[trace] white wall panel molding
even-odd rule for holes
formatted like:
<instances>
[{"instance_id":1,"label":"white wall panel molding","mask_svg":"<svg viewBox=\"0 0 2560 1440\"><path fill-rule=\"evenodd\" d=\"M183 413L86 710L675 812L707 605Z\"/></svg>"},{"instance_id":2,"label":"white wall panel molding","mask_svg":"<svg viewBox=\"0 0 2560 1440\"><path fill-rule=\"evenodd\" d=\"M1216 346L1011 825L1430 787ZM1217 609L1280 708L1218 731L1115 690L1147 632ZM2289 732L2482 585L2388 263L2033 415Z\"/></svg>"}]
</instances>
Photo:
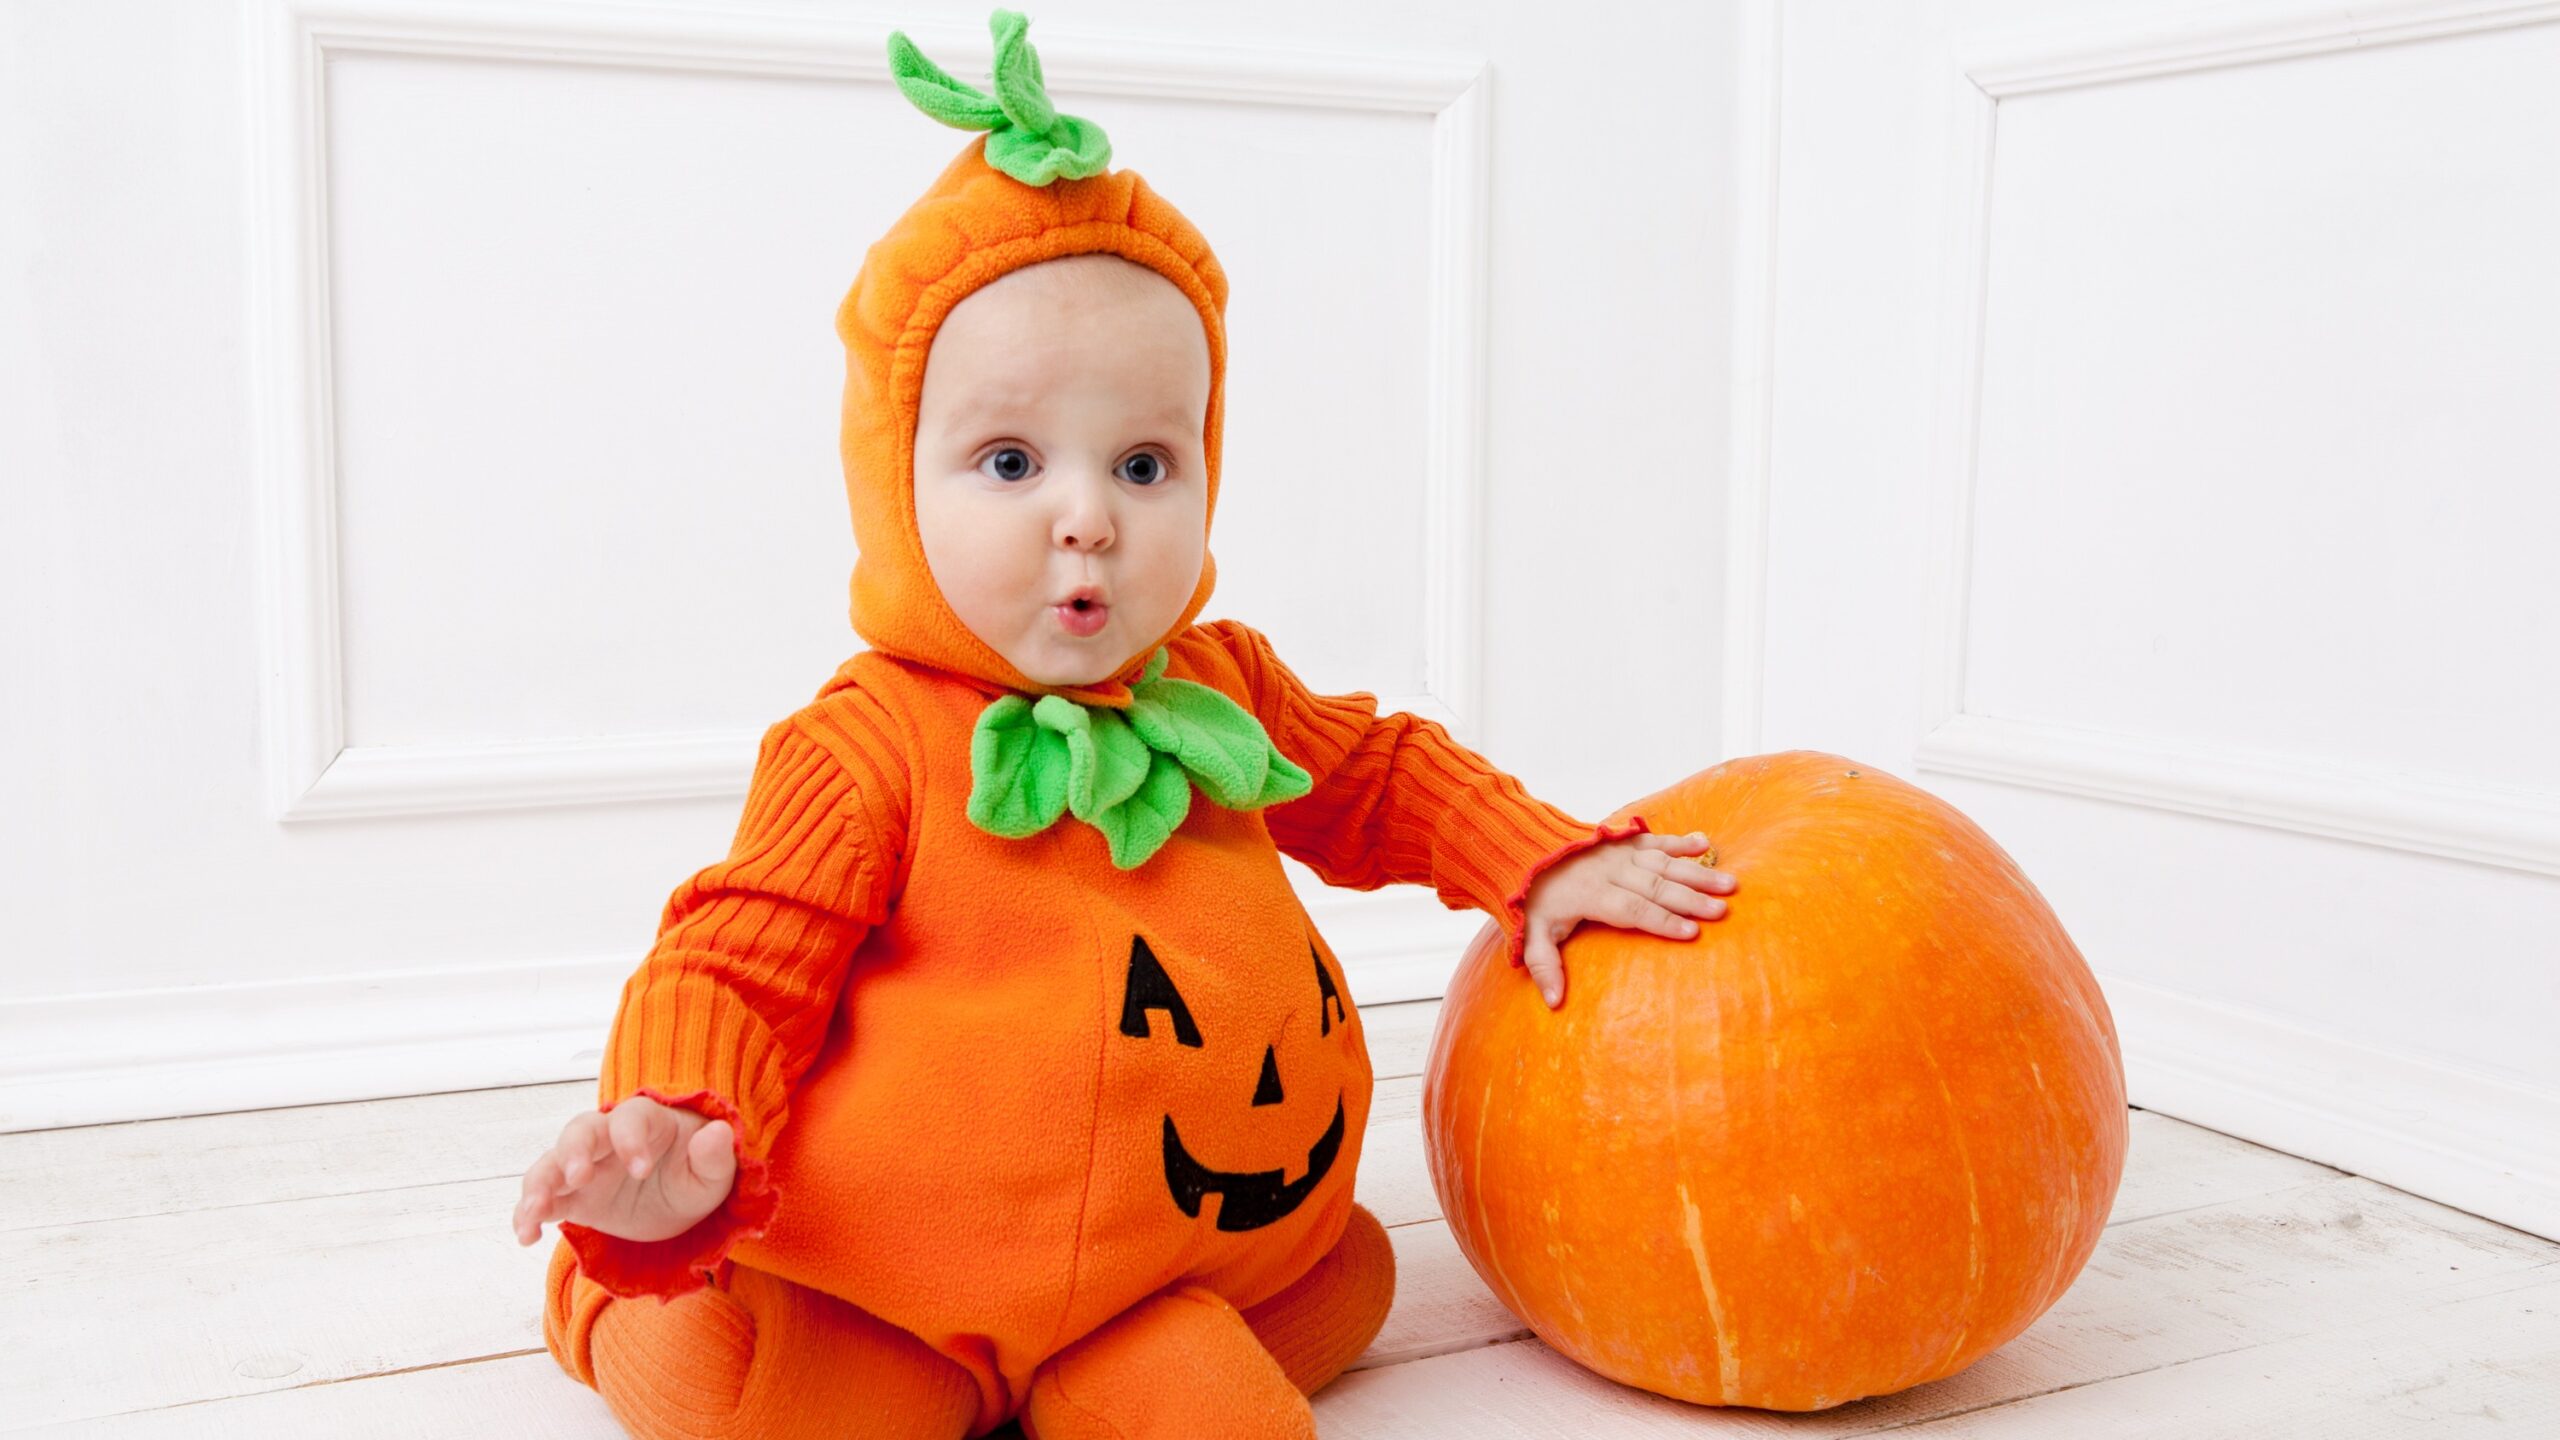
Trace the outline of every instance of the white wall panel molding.
<instances>
[{"instance_id":1,"label":"white wall panel molding","mask_svg":"<svg viewBox=\"0 0 2560 1440\"><path fill-rule=\"evenodd\" d=\"M756 749L756 733L641 734L474 745L350 747L347 740L330 299L328 63L333 54L374 53L888 82L884 26L826 17L789 17L653 4L430 4L413 0L246 0L250 38L252 384L259 510L267 785L271 814L286 821L743 794ZM1380 698L1382 708L1413 710L1468 740L1480 733L1486 346L1487 70L1480 58L1155 42L1052 28L1037 41L1051 70L1077 77L1071 92L1427 115L1432 120L1423 579L1424 689ZM956 74L983 73L993 57L984 33L938 26L904 27Z\"/></svg>"},{"instance_id":2,"label":"white wall panel molding","mask_svg":"<svg viewBox=\"0 0 2560 1440\"><path fill-rule=\"evenodd\" d=\"M2292 5L2198 11L2108 31L1960 37L1952 49L1968 83L1949 85L1936 295L1939 375L1931 432L1933 642L1924 690L1917 768L2550 874L2560 874L2560 793L2486 787L2371 765L2324 764L2276 754L1965 711L1975 483L1989 281L1988 231L1999 107L2006 99L2132 79L2560 21L2560 3L2410 0L2370 6Z\"/></svg>"},{"instance_id":3,"label":"white wall panel molding","mask_svg":"<svg viewBox=\"0 0 2560 1440\"><path fill-rule=\"evenodd\" d=\"M2110 976L2103 986L2124 1047L2130 1100L2141 1106L2347 1170L2536 1234L2560 1238L2560 1092L2418 1056L2375 1049L2269 1016Z\"/></svg>"},{"instance_id":4,"label":"white wall panel molding","mask_svg":"<svg viewBox=\"0 0 2560 1440\"><path fill-rule=\"evenodd\" d=\"M2560 20L2560 4L2550 0L2384 0L2371 4L2298 3L2217 7L2107 29L2052 32L1989 31L1958 39L1958 62L1976 86L1994 100L2033 93L2522 26Z\"/></svg>"},{"instance_id":5,"label":"white wall panel molding","mask_svg":"<svg viewBox=\"0 0 2560 1440\"><path fill-rule=\"evenodd\" d=\"M1924 741L1923 762L1930 770L2206 816L2560 876L2560 798L2366 768L2314 763L2295 757L2063 725L1959 714L1935 728Z\"/></svg>"}]
</instances>

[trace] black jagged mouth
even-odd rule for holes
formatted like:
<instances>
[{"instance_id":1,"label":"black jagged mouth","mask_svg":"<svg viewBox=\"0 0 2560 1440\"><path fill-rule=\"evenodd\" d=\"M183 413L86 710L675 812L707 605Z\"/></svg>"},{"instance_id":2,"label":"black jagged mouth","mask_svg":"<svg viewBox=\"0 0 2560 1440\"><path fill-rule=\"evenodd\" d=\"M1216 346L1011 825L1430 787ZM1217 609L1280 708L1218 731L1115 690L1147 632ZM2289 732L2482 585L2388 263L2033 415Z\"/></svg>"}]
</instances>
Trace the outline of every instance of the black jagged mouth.
<instances>
[{"instance_id":1,"label":"black jagged mouth","mask_svg":"<svg viewBox=\"0 0 2560 1440\"><path fill-rule=\"evenodd\" d=\"M1205 1195L1218 1192L1222 1197L1216 1229L1237 1233L1260 1228L1292 1214L1325 1177L1338 1155L1346 1130L1346 1111L1340 1097L1330 1126L1308 1151L1306 1171L1297 1182L1284 1183L1282 1170L1247 1173L1214 1170L1198 1162L1183 1145L1170 1114L1163 1121L1164 1173L1174 1200L1187 1216L1198 1218Z\"/></svg>"}]
</instances>

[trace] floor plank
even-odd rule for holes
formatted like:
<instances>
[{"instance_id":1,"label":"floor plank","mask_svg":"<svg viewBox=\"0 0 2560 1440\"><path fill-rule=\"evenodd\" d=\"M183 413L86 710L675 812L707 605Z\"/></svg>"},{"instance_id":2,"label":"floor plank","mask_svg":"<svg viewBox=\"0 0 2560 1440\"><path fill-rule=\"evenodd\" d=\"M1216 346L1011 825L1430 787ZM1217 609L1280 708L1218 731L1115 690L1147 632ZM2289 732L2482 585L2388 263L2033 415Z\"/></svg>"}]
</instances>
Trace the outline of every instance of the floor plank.
<instances>
[{"instance_id":1,"label":"floor plank","mask_svg":"<svg viewBox=\"0 0 2560 1440\"><path fill-rule=\"evenodd\" d=\"M2112 1226L2072 1288L2029 1330L1955 1377L1835 1410L1901 1425L2339 1328L2458 1297L2560 1259L2559 1247L2358 1177L2343 1178Z\"/></svg>"},{"instance_id":2,"label":"floor plank","mask_svg":"<svg viewBox=\"0 0 2560 1440\"><path fill-rule=\"evenodd\" d=\"M1436 1219L1443 1213L1429 1176L1420 1115L1421 1079L1417 1076L1376 1082L1354 1189L1357 1200L1389 1229Z\"/></svg>"},{"instance_id":3,"label":"floor plank","mask_svg":"<svg viewBox=\"0 0 2560 1440\"><path fill-rule=\"evenodd\" d=\"M502 1255L475 1233L432 1248L408 1236L386 1257L337 1246L310 1264L269 1275L253 1263L230 1268L216 1285L189 1284L160 1301L152 1269L138 1265L85 1293L57 1337L30 1334L25 1369L54 1379L32 1394L0 1393L1 1434L30 1423L47 1435L208 1434L315 1435L359 1433L326 1427L423 1406L447 1416L490 1412L434 1410L479 1383L454 1372L516 1364L522 1350L535 1350L537 1377L517 1376L509 1385L594 1397L562 1373L541 1346L537 1305L545 1248ZM1397 1253L1399 1293L1387 1326L1357 1366L1376 1366L1526 1334L1468 1266L1437 1219L1389 1232ZM311 1287L314 1275L373 1275L380 1295L325 1304L311 1317L258 1318ZM538 1408L548 1425L574 1426L588 1407L556 1393ZM216 1288L237 1310L219 1325L204 1325L208 1296ZM510 1352L514 1358L455 1366L451 1359ZM184 1336L179 1359L159 1360L174 1335ZM408 1309L383 1302L392 1294L404 1295ZM525 1433L585 1433L573 1428ZM384 1392L378 1403L357 1392Z\"/></svg>"},{"instance_id":4,"label":"floor plank","mask_svg":"<svg viewBox=\"0 0 2560 1440\"><path fill-rule=\"evenodd\" d=\"M1523 1337L1530 1333L1495 1296L1467 1262L1444 1221L1437 1218L1389 1231L1398 1265L1396 1291L1388 1319L1377 1337L1351 1369L1371 1369Z\"/></svg>"},{"instance_id":5,"label":"floor plank","mask_svg":"<svg viewBox=\"0 0 2560 1440\"><path fill-rule=\"evenodd\" d=\"M208 1400L541 1347L539 1303L549 1244L521 1248L506 1229L519 1181L511 1177L0 1234L0 1269L17 1277L0 1304L0 1334L9 1337L10 1363L0 1374L0 1412L21 1426Z\"/></svg>"},{"instance_id":6,"label":"floor plank","mask_svg":"<svg viewBox=\"0 0 2560 1440\"><path fill-rule=\"evenodd\" d=\"M1423 1073L1441 1002L1435 999L1359 1008L1375 1079L1382 1081L1409 1076L1418 1077Z\"/></svg>"},{"instance_id":7,"label":"floor plank","mask_svg":"<svg viewBox=\"0 0 2560 1440\"><path fill-rule=\"evenodd\" d=\"M2529 1435L2560 1390L2560 1273L2547 1266L2502 1278L2503 1287L2324 1335L2237 1351L1917 1424L1873 1414L1794 1416L1694 1407L1618 1386L1580 1369L1534 1340L1481 1347L1346 1376L1316 1399L1319 1424L1328 1440L1537 1437L1786 1436L1793 1440L1890 1432L1938 1440L2046 1440L2059 1435L2174 1436L2182 1440L2261 1440L2272 1435L2367 1440L2420 1433L2452 1437ZM38 1429L40 1440L286 1440L363 1434L375 1440L450 1436L456 1417L471 1417L472 1433L510 1440L616 1440L620 1433L599 1400L537 1354Z\"/></svg>"},{"instance_id":8,"label":"floor plank","mask_svg":"<svg viewBox=\"0 0 2560 1440\"><path fill-rule=\"evenodd\" d=\"M2352 1326L1991 1405L1965 1406L1947 1389L1955 1380L1905 1393L1948 1414L1918 1423L1874 1404L1801 1415L1694 1406L1609 1383L1532 1338L1345 1377L1318 1397L1316 1408L1327 1440L1521 1440L1565 1434L1614 1440L1707 1435L1818 1440L1886 1433L1938 1440L2050 1440L2060 1436L2173 1437L2177 1440L2372 1440L2415 1435L2520 1437L2547 1434L2552 1397L2560 1394L2560 1269L2549 1265L2499 1279L2469 1295Z\"/></svg>"},{"instance_id":9,"label":"floor plank","mask_svg":"<svg viewBox=\"0 0 2560 1440\"><path fill-rule=\"evenodd\" d=\"M350 1383L318 1384L278 1392L41 1426L26 1431L0 1430L22 1440L346 1440L449 1440L458 1434L495 1440L628 1440L597 1395L564 1375L546 1351L472 1363L450 1364Z\"/></svg>"},{"instance_id":10,"label":"floor plank","mask_svg":"<svg viewBox=\"0 0 2560 1440\"><path fill-rule=\"evenodd\" d=\"M26 1321L29 1381L0 1381L0 1403L30 1423L330 1381L540 1346L533 1306L549 1244L520 1249L503 1232L520 1180L502 1173L490 1179L419 1185L0 1232L0 1259L21 1285L0 1308L0 1322ZM1378 1083L1359 1173L1359 1197L1421 1261L1404 1261L1399 1309L1380 1341L1396 1359L1483 1344L1521 1332L1449 1241L1421 1151L1421 1078ZM2203 1197L2277 1193L2333 1172L2158 1117L2137 1117L2140 1137L2119 1208L2185 1207ZM252 1194L236 1167L260 1171L287 1194L351 1183L335 1161L343 1128L333 1117L312 1149L289 1149L265 1124L204 1156L207 1192ZM509 1141L503 1125L473 1125L462 1118L482 1106L513 1122L548 1121L549 1107L524 1108L506 1091L423 1097L406 1118L487 1141L459 1162L448 1147L396 1167L377 1139L356 1168L371 1179L412 1179L434 1163L481 1163ZM354 1304L331 1288L401 1285L408 1312ZM213 1324L205 1342L175 1351L161 1343L161 1327ZM2151 1158L2181 1162L2182 1174L2158 1180ZM163 1123L194 1128L224 1116Z\"/></svg>"},{"instance_id":11,"label":"floor plank","mask_svg":"<svg viewBox=\"0 0 2560 1440\"><path fill-rule=\"evenodd\" d=\"M0 1135L0 1232L330 1196L523 1173L578 1110L594 1105L595 1084L582 1081Z\"/></svg>"},{"instance_id":12,"label":"floor plank","mask_svg":"<svg viewBox=\"0 0 2560 1440\"><path fill-rule=\"evenodd\" d=\"M2110 1213L2110 1224L2121 1224L2334 1180L2346 1174L2329 1166L2268 1150L2246 1141L2153 1113L2132 1110L2128 1162Z\"/></svg>"},{"instance_id":13,"label":"floor plank","mask_svg":"<svg viewBox=\"0 0 2560 1440\"><path fill-rule=\"evenodd\" d=\"M2026 1399L1896 1432L1924 1440L2045 1440L2058 1435L2142 1435L2194 1440L2252 1440L2298 1436L2335 1440L2377 1440L2381 1437L2513 1437L2560 1432L2550 1413L2560 1397L2560 1267L2545 1265L2480 1293L2272 1344L2247 1348Z\"/></svg>"},{"instance_id":14,"label":"floor plank","mask_svg":"<svg viewBox=\"0 0 2560 1440\"><path fill-rule=\"evenodd\" d=\"M1957 1376L1805 1416L1695 1407L1630 1389L1586 1372L1532 1339L1355 1373L1338 1383L1342 1435L1527 1437L1558 1433L1559 1415L1585 1416L1573 1433L1611 1437L1703 1433L1701 1417L1712 1416L1718 1432L1818 1440L1920 1426L2045 1395L2279 1344L2317 1348L2351 1330L2386 1338L2393 1319L2474 1301L2530 1306L2547 1278L2560 1277L2560 1247L2359 1178L2340 1179L2112 1226L2078 1282L2027 1332ZM2529 1339L2520 1351L2528 1375L2560 1358ZM2080 1427L2062 1426L2014 1435L2089 1433ZM1532 1395L1515 1412L1503 1397ZM2185 1435L2174 1429L2111 1433Z\"/></svg>"},{"instance_id":15,"label":"floor plank","mask_svg":"<svg viewBox=\"0 0 2560 1440\"><path fill-rule=\"evenodd\" d=\"M1397 1304L1376 1344L1316 1406L1326 1436L1772 1434L1810 1437L1908 1429L1932 1436L2320 1434L2354 1440L2424 1423L2463 1435L2523 1414L2560 1384L2560 1247L2340 1172L2157 1115L2134 1111L2132 1155L2100 1249L2070 1292L2028 1332L1955 1378L1806 1417L1714 1410L1648 1396L1580 1370L1530 1336L1478 1280L1440 1217L1422 1146L1421 1089L1437 1001L1363 1008L1377 1084L1357 1182L1360 1199L1389 1226L1400 1264ZM595 1396L560 1373L540 1344L538 1294L551 1243L519 1248L506 1229L523 1168L594 1095L591 1082L559 1084L0 1136L0 1334L0 1431L62 1437L440 1435L610 1437L619 1433Z\"/></svg>"},{"instance_id":16,"label":"floor plank","mask_svg":"<svg viewBox=\"0 0 2560 1440\"><path fill-rule=\"evenodd\" d=\"M48 1422L284 1388L540 1347L538 1301L552 1240L521 1248L507 1228L522 1178L507 1174L489 1178L0 1232L0 1271L17 1277L0 1301L0 1336L23 1337L0 1381L0 1416ZM1437 1216L1421 1165L1399 1158L1397 1163L1361 1166L1357 1193L1383 1218L1394 1215L1400 1254L1411 1222ZM1373 1113L1372 1135L1363 1146L1395 1156L1411 1126L1418 1077L1381 1083L1377 1094L1404 1098ZM1433 1294L1428 1261L1406 1264L1408 1281ZM439 1096L448 1107L476 1102ZM1464 1269L1452 1245L1446 1259Z\"/></svg>"}]
</instances>

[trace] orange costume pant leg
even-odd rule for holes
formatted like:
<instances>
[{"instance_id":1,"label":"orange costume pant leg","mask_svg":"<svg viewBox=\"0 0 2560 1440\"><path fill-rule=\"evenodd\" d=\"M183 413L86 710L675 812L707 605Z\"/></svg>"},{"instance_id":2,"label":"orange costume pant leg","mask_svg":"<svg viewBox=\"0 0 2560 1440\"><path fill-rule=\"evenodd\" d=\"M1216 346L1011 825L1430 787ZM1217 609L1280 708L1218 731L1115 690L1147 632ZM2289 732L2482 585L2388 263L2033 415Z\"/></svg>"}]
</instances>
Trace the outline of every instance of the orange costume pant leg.
<instances>
[{"instance_id":1,"label":"orange costume pant leg","mask_svg":"<svg viewBox=\"0 0 2560 1440\"><path fill-rule=\"evenodd\" d=\"M1354 1205L1342 1238L1308 1273L1279 1293L1241 1313L1213 1291L1175 1285L1132 1307L1055 1356L1035 1373L1021 1415L1028 1440L1188 1440L1207 1435L1229 1440L1315 1440L1315 1427L1307 1399L1356 1360L1383 1326L1393 1295L1394 1257L1383 1228L1365 1208Z\"/></svg>"},{"instance_id":2,"label":"orange costume pant leg","mask_svg":"<svg viewBox=\"0 0 2560 1440\"><path fill-rule=\"evenodd\" d=\"M911 1335L842 1300L748 1267L729 1265L719 1283L674 1299L616 1298L578 1272L573 1251L563 1242L550 1264L544 1326L547 1347L567 1374L597 1390L624 1429L641 1440L694 1440L698 1437L951 1437L966 1436L979 1410L980 1393L970 1373ZM1392 1299L1395 1261L1382 1226L1355 1204L1341 1241L1293 1285L1242 1313L1213 1292L1180 1285L1146 1299L1055 1356L1035 1374L1021 1414L1028 1440L1143 1440L1152 1437L1312 1440L1315 1432L1306 1398L1347 1369L1380 1330Z\"/></svg>"},{"instance_id":3,"label":"orange costume pant leg","mask_svg":"<svg viewBox=\"0 0 2560 1440\"><path fill-rule=\"evenodd\" d=\"M547 1346L566 1373L597 1390L616 1419L638 1440L799 1440L962 1440L979 1412L980 1392L969 1372L912 1336L833 1296L751 1268L729 1264L718 1283L666 1301L653 1297L616 1298L579 1272L573 1250L561 1242L550 1264L544 1327Z\"/></svg>"}]
</instances>

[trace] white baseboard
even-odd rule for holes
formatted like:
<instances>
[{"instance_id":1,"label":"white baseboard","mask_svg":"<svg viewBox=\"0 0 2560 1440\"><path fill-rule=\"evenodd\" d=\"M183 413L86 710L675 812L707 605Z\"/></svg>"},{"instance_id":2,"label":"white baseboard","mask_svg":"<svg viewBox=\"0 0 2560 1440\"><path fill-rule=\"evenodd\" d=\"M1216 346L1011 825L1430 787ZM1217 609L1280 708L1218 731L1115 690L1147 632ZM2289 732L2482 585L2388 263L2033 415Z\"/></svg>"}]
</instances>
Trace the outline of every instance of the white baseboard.
<instances>
[{"instance_id":1,"label":"white baseboard","mask_svg":"<svg viewBox=\"0 0 2560 1440\"><path fill-rule=\"evenodd\" d=\"M2560 1239L2560 1091L2309 1030L2276 1016L2229 1007L2121 978L2101 979L2123 1043L2132 1104L2365 1177L2542 1237Z\"/></svg>"},{"instance_id":2,"label":"white baseboard","mask_svg":"<svg viewBox=\"0 0 2560 1440\"><path fill-rule=\"evenodd\" d=\"M615 956L536 963L0 1001L0 1133L594 1078L621 989L640 956ZM1312 918L1343 961L1354 1003L1373 1004L1437 997L1484 916L1447 910L1414 886L1309 898Z\"/></svg>"},{"instance_id":3,"label":"white baseboard","mask_svg":"<svg viewBox=\"0 0 2560 1440\"><path fill-rule=\"evenodd\" d=\"M7 1132L577 1079L594 1077L621 988L637 958L610 958L0 1001L0 1123Z\"/></svg>"}]
</instances>

